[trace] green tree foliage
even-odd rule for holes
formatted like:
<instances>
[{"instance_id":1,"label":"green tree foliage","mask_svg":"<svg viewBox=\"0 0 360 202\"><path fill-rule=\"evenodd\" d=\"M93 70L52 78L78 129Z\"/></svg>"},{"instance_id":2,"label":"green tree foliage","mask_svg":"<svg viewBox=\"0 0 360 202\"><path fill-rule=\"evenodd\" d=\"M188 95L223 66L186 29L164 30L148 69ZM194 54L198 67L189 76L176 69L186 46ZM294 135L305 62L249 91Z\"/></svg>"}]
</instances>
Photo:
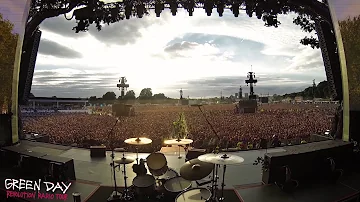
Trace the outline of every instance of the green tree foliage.
<instances>
[{"instance_id":1,"label":"green tree foliage","mask_svg":"<svg viewBox=\"0 0 360 202\"><path fill-rule=\"evenodd\" d=\"M1 86L0 89L0 114L3 108L5 111L9 111L9 105L11 101L12 84L14 64L15 60L15 55L17 46L18 34L12 33L14 25L9 21L4 19L0 12L0 82Z\"/></svg>"},{"instance_id":2,"label":"green tree foliage","mask_svg":"<svg viewBox=\"0 0 360 202\"><path fill-rule=\"evenodd\" d=\"M139 95L138 99L143 100L148 100L152 99L153 94L152 93L152 89L150 88L145 88L143 89L142 89Z\"/></svg>"},{"instance_id":3,"label":"green tree foliage","mask_svg":"<svg viewBox=\"0 0 360 202\"><path fill-rule=\"evenodd\" d=\"M279 97L279 96L276 97L277 101L287 97L292 99L298 96L301 96L305 98L306 99L312 99L313 97L318 98L323 98L325 99L330 98L331 93L330 88L330 87L327 81L321 81L317 86L313 87L307 87L307 88L300 92L296 92L284 95ZM275 96L274 94L274 98L275 100Z\"/></svg>"},{"instance_id":4,"label":"green tree foliage","mask_svg":"<svg viewBox=\"0 0 360 202\"><path fill-rule=\"evenodd\" d=\"M128 90L130 91L127 91L123 99L128 100L135 100L136 98L135 92L132 90Z\"/></svg>"},{"instance_id":5,"label":"green tree foliage","mask_svg":"<svg viewBox=\"0 0 360 202\"><path fill-rule=\"evenodd\" d=\"M177 119L174 123L173 121L173 137L172 135L171 139L182 139L187 138L188 134L188 129L187 124L184 113L180 113L179 116L178 121Z\"/></svg>"},{"instance_id":6,"label":"green tree foliage","mask_svg":"<svg viewBox=\"0 0 360 202\"><path fill-rule=\"evenodd\" d=\"M116 98L116 94L113 92L109 92L105 93L102 97L103 100L115 100Z\"/></svg>"},{"instance_id":7,"label":"green tree foliage","mask_svg":"<svg viewBox=\"0 0 360 202\"><path fill-rule=\"evenodd\" d=\"M159 94L154 94L153 97L153 99L161 100L166 99L167 99L167 98L164 93L157 93Z\"/></svg>"},{"instance_id":8,"label":"green tree foliage","mask_svg":"<svg viewBox=\"0 0 360 202\"><path fill-rule=\"evenodd\" d=\"M339 23L341 31L345 53L348 73L349 86L350 106L360 106L360 14L358 17L350 18L344 21L340 21Z\"/></svg>"}]
</instances>

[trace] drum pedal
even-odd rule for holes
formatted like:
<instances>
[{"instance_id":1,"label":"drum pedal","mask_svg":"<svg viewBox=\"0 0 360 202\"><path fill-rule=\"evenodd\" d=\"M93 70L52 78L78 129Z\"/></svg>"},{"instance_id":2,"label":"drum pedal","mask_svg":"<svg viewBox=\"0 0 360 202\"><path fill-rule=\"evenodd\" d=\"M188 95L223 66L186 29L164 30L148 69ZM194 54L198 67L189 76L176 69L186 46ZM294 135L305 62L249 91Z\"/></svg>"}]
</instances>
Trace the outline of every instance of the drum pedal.
<instances>
[{"instance_id":1,"label":"drum pedal","mask_svg":"<svg viewBox=\"0 0 360 202\"><path fill-rule=\"evenodd\" d=\"M107 200L107 202L121 202L122 200L122 193L115 191L113 191L111 195Z\"/></svg>"}]
</instances>

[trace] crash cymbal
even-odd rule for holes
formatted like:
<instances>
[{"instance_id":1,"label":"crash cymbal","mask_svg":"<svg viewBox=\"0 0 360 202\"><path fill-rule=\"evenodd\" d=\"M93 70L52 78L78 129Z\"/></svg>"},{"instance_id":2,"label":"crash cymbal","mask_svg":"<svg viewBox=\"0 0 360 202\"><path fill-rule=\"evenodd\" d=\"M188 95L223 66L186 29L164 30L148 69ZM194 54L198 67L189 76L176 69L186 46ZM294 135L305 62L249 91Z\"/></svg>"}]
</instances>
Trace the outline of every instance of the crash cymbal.
<instances>
[{"instance_id":1,"label":"crash cymbal","mask_svg":"<svg viewBox=\"0 0 360 202\"><path fill-rule=\"evenodd\" d=\"M152 140L148 138L129 138L131 139L127 139L124 141L126 144L137 145L146 145L152 143Z\"/></svg>"},{"instance_id":2,"label":"crash cymbal","mask_svg":"<svg viewBox=\"0 0 360 202\"><path fill-rule=\"evenodd\" d=\"M199 159L195 159L188 161L181 167L180 172L180 176L185 179L188 180L193 181L200 180L204 178L209 175L212 171L214 167L214 164L200 161Z\"/></svg>"},{"instance_id":3,"label":"crash cymbal","mask_svg":"<svg viewBox=\"0 0 360 202\"><path fill-rule=\"evenodd\" d=\"M235 155L223 154L219 153L221 154L207 154L199 156L198 159L201 161L215 164L224 165L228 165L239 164L245 161L244 160L242 157L240 157Z\"/></svg>"},{"instance_id":4,"label":"crash cymbal","mask_svg":"<svg viewBox=\"0 0 360 202\"><path fill-rule=\"evenodd\" d=\"M135 161L135 159L128 157L121 157L123 158L116 159L114 162L118 164L129 164Z\"/></svg>"},{"instance_id":5,"label":"crash cymbal","mask_svg":"<svg viewBox=\"0 0 360 202\"><path fill-rule=\"evenodd\" d=\"M187 145L192 143L194 141L190 139L173 139L171 140L166 140L165 139L164 144L169 145Z\"/></svg>"}]
</instances>

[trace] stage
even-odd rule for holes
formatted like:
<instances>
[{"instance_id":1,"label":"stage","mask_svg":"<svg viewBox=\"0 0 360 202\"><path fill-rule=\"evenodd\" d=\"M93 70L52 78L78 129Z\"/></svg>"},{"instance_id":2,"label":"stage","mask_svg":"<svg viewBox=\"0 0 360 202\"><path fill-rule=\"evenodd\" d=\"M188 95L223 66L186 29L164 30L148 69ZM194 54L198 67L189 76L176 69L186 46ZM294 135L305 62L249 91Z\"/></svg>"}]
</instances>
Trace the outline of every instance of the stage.
<instances>
[{"instance_id":1,"label":"stage","mask_svg":"<svg viewBox=\"0 0 360 202\"><path fill-rule=\"evenodd\" d=\"M280 202L284 201L315 202L327 202L340 201L345 198L358 195L360 189L359 180L355 183L351 179L343 179L342 182L335 185L328 185L324 186L318 185L310 188L297 191L296 194L284 194L278 187L271 185L262 185L262 174L261 165L252 165L257 157L263 157L265 153L273 153L286 151L286 147L278 148L263 150L256 150L236 152L230 154L240 156L246 160L243 163L235 166L231 165L227 166L225 181L225 189L230 190L234 190L239 197L239 201L247 202L260 201ZM112 171L110 165L111 161L110 152L106 151L106 157L100 158L90 158L90 150L65 146L26 141L22 141L20 147L29 151L62 157L72 158L74 162L76 176L76 180L68 191L69 197L67 201L73 201L71 197L71 193L80 191L81 195L82 201L95 201L90 197L102 187L111 187L114 185ZM181 152L182 159L178 159L178 152L173 150L164 153L168 162L168 166L179 173L181 167L185 162L185 152ZM130 185L135 175L132 170L133 163L125 166L128 179L127 181ZM124 179L121 171L117 171L116 176L118 186L124 186ZM128 156L136 158L136 154L132 152L125 152L125 156ZM140 153L139 158L146 158L150 153ZM115 152L115 158L121 158L123 153ZM3 172L2 179L9 178L9 175ZM192 187L197 187L194 182ZM2 182L2 190L5 186ZM223 171L220 169L220 175ZM35 200L39 202L44 200ZM358 180L360 177L356 176ZM106 191L100 193L107 193Z\"/></svg>"}]
</instances>

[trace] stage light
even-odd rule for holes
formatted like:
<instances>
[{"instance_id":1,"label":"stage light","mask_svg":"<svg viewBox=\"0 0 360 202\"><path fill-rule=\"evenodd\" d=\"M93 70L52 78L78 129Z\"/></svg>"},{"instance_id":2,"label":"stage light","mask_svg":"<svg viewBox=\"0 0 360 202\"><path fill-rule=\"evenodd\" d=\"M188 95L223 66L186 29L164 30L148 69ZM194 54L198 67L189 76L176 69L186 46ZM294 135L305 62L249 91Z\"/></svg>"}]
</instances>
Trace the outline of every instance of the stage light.
<instances>
[{"instance_id":1,"label":"stage light","mask_svg":"<svg viewBox=\"0 0 360 202\"><path fill-rule=\"evenodd\" d=\"M225 5L223 1L222 0L218 2L217 7L217 11L220 17L222 17L224 12L224 9Z\"/></svg>"},{"instance_id":2,"label":"stage light","mask_svg":"<svg viewBox=\"0 0 360 202\"><path fill-rule=\"evenodd\" d=\"M164 11L164 4L160 1L156 1L155 5L155 9L156 17L160 17L161 12L162 12L163 9Z\"/></svg>"},{"instance_id":3,"label":"stage light","mask_svg":"<svg viewBox=\"0 0 360 202\"><path fill-rule=\"evenodd\" d=\"M255 10L255 13L258 19L261 19L262 17L262 11L263 9L261 7L257 6Z\"/></svg>"},{"instance_id":4,"label":"stage light","mask_svg":"<svg viewBox=\"0 0 360 202\"><path fill-rule=\"evenodd\" d=\"M132 4L130 1L125 1L125 15L126 19L130 19L130 17L132 14L133 5Z\"/></svg>"},{"instance_id":5,"label":"stage light","mask_svg":"<svg viewBox=\"0 0 360 202\"><path fill-rule=\"evenodd\" d=\"M211 16L212 12L212 10L214 7L214 2L211 0L206 0L204 4L204 8L206 13L207 13L207 16Z\"/></svg>"},{"instance_id":6,"label":"stage light","mask_svg":"<svg viewBox=\"0 0 360 202\"><path fill-rule=\"evenodd\" d=\"M145 12L145 5L143 3L139 3L141 4L136 5L136 13L138 18L142 18Z\"/></svg>"},{"instance_id":7,"label":"stage light","mask_svg":"<svg viewBox=\"0 0 360 202\"><path fill-rule=\"evenodd\" d=\"M193 0L187 0L184 4L184 8L187 8L185 9L189 12L189 16L193 16L193 15L195 4Z\"/></svg>"},{"instance_id":8,"label":"stage light","mask_svg":"<svg viewBox=\"0 0 360 202\"><path fill-rule=\"evenodd\" d=\"M176 0L172 0L169 4L170 5L170 9L173 16L176 16L178 6L178 2Z\"/></svg>"},{"instance_id":9,"label":"stage light","mask_svg":"<svg viewBox=\"0 0 360 202\"><path fill-rule=\"evenodd\" d=\"M239 15L239 7L240 7L239 3L234 3L231 8L232 11L235 17L238 17Z\"/></svg>"}]
</instances>

